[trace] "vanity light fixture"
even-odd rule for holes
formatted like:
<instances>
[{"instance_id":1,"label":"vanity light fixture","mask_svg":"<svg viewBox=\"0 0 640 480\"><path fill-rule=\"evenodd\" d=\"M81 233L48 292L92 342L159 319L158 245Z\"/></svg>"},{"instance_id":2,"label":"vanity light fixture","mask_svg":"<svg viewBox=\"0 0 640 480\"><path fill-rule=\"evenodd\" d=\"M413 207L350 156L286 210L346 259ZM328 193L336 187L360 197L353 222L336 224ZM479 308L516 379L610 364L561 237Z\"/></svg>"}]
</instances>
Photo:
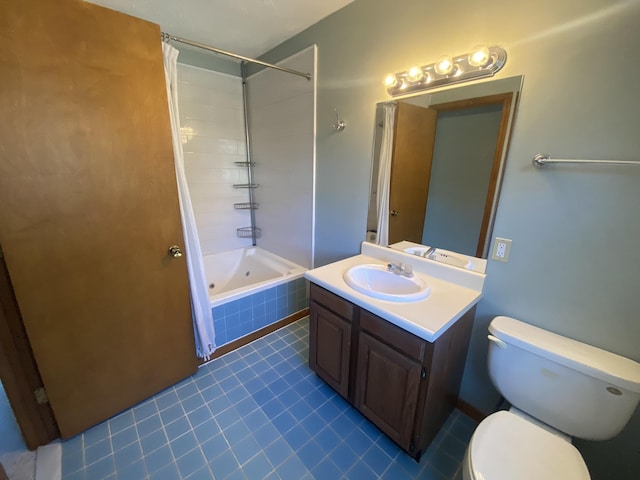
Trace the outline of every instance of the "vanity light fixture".
<instances>
[{"instance_id":1,"label":"vanity light fixture","mask_svg":"<svg viewBox=\"0 0 640 480\"><path fill-rule=\"evenodd\" d=\"M485 77L492 76L503 67L506 62L507 56L506 51L498 46L488 47L480 45L475 47L471 52L453 57L447 56L442 56L434 63L418 67L413 67L406 71L388 75L385 79L385 85L389 94L393 96L402 95L456 83L463 82Z\"/></svg>"},{"instance_id":2,"label":"vanity light fixture","mask_svg":"<svg viewBox=\"0 0 640 480\"><path fill-rule=\"evenodd\" d=\"M420 67L413 67L408 71L407 76L408 81L413 82L421 82L424 77L424 73Z\"/></svg>"},{"instance_id":3,"label":"vanity light fixture","mask_svg":"<svg viewBox=\"0 0 640 480\"><path fill-rule=\"evenodd\" d=\"M434 71L438 74L443 76L447 76L453 73L454 69L454 64L452 59L448 56L442 56L437 60L433 66Z\"/></svg>"},{"instance_id":4,"label":"vanity light fixture","mask_svg":"<svg viewBox=\"0 0 640 480\"><path fill-rule=\"evenodd\" d=\"M472 51L468 55L468 62L471 66L478 67L483 67L487 65L491 60L491 53L488 47L481 45L473 48Z\"/></svg>"}]
</instances>

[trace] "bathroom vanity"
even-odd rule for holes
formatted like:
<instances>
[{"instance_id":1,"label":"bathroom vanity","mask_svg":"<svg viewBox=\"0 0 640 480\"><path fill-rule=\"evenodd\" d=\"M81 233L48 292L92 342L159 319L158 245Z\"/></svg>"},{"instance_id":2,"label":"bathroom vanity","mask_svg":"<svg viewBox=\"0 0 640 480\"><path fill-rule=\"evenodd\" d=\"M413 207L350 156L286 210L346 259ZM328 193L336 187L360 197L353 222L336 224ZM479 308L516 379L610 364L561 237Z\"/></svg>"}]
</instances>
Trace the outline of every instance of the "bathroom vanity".
<instances>
[{"instance_id":1,"label":"bathroom vanity","mask_svg":"<svg viewBox=\"0 0 640 480\"><path fill-rule=\"evenodd\" d=\"M310 281L310 337L309 366L328 384L417 461L435 436L455 406L466 357L476 303L481 297L484 275L431 261L388 248L365 243L360 255L309 271L305 275ZM352 288L344 280L346 271L358 266L385 265L389 264L412 264L413 275L430 289L428 297L415 301L380 299Z\"/></svg>"}]
</instances>

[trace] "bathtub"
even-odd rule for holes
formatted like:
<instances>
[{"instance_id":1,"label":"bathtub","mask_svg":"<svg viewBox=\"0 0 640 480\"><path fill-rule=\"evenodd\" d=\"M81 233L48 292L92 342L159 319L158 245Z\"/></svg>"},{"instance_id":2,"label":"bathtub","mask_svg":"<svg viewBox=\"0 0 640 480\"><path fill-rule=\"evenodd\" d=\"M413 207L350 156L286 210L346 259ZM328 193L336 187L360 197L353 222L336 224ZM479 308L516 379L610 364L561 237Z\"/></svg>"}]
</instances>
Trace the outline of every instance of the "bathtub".
<instances>
[{"instance_id":1,"label":"bathtub","mask_svg":"<svg viewBox=\"0 0 640 480\"><path fill-rule=\"evenodd\" d=\"M203 256L213 314L217 345L221 345L246 335L308 307L308 292L307 283L303 276L307 269L290 261L258 247L250 247Z\"/></svg>"}]
</instances>

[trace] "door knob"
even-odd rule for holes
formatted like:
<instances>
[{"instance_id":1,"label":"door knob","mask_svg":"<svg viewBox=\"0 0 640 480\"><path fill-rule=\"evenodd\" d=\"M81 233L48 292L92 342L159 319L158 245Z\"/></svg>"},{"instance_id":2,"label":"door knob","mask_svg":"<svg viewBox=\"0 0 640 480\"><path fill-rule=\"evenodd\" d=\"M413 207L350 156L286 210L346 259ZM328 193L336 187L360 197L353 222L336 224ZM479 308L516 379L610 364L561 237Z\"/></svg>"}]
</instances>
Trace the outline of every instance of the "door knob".
<instances>
[{"instance_id":1,"label":"door knob","mask_svg":"<svg viewBox=\"0 0 640 480\"><path fill-rule=\"evenodd\" d=\"M176 258L181 257L183 253L180 247L176 245L172 245L174 246L169 247L168 252L169 256Z\"/></svg>"},{"instance_id":2,"label":"door knob","mask_svg":"<svg viewBox=\"0 0 640 480\"><path fill-rule=\"evenodd\" d=\"M391 216L398 216L398 212L395 210L391 210L390 213Z\"/></svg>"}]
</instances>

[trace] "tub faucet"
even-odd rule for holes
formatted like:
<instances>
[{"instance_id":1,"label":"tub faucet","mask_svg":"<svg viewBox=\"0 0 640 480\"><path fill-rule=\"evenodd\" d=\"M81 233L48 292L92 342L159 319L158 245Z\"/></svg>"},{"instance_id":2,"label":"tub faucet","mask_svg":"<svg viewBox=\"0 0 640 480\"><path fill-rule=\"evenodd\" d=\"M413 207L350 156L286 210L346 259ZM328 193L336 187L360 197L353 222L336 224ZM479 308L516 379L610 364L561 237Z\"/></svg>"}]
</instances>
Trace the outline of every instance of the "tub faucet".
<instances>
[{"instance_id":1,"label":"tub faucet","mask_svg":"<svg viewBox=\"0 0 640 480\"><path fill-rule=\"evenodd\" d=\"M389 263L387 266L387 271L391 272L398 275L401 275L408 278L413 278L413 268L411 264L393 263Z\"/></svg>"}]
</instances>

